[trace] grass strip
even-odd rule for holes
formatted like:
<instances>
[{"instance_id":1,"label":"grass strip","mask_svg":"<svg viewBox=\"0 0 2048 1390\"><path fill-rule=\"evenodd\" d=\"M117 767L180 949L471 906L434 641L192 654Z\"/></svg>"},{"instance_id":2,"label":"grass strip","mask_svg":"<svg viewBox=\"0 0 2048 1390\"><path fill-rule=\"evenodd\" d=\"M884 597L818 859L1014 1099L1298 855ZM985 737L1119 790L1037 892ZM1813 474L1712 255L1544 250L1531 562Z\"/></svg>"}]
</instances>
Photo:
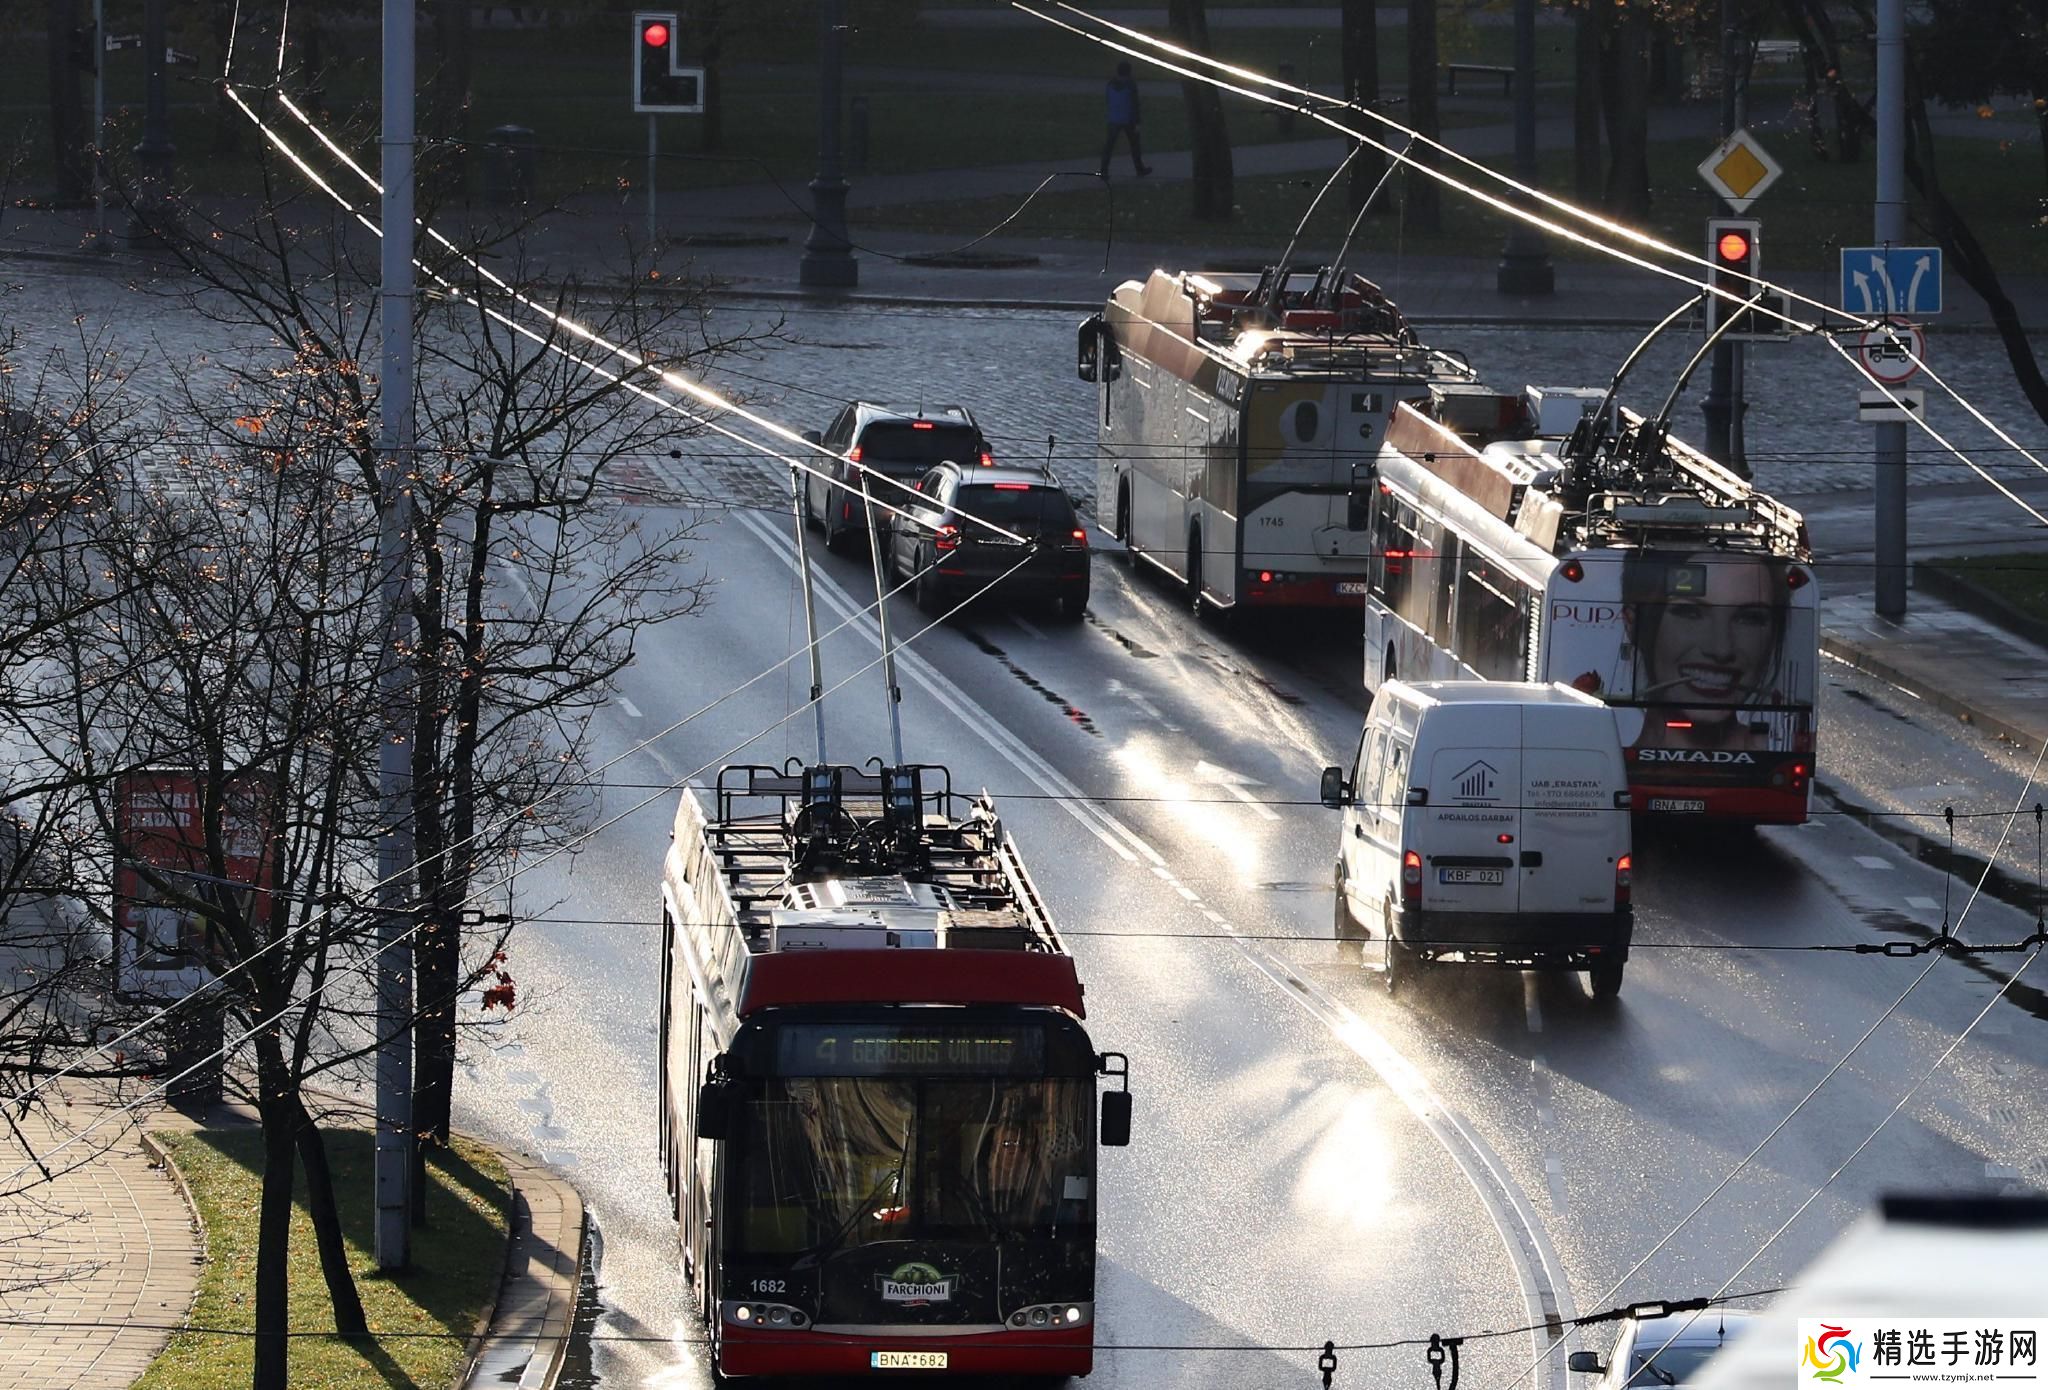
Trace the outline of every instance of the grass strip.
<instances>
[{"instance_id":1,"label":"grass strip","mask_svg":"<svg viewBox=\"0 0 2048 1390\"><path fill-rule=\"evenodd\" d=\"M1924 563L1990 594L2021 614L2048 625L2048 553L2024 552L2020 553L1936 558Z\"/></svg>"},{"instance_id":2,"label":"grass strip","mask_svg":"<svg viewBox=\"0 0 2048 1390\"><path fill-rule=\"evenodd\" d=\"M368 1324L374 1332L454 1332L454 1337L400 1336L357 1346L334 1338L295 1336L290 1343L290 1383L298 1390L386 1390L390 1386L451 1387L467 1362L468 1338L499 1287L506 1251L510 1188L504 1166L490 1150L458 1138L452 1152L429 1153L428 1226L413 1232L413 1268L393 1278L378 1273L373 1254L373 1135L369 1130L337 1129L325 1133L345 1233ZM253 1128L157 1133L192 1193L206 1231L206 1260L189 1323L196 1326L252 1330L263 1136ZM137 1383L136 1390L241 1390L251 1382L254 1344L250 1337L180 1332ZM334 1322L301 1181L296 1185L288 1271L291 1331L333 1330Z\"/></svg>"}]
</instances>

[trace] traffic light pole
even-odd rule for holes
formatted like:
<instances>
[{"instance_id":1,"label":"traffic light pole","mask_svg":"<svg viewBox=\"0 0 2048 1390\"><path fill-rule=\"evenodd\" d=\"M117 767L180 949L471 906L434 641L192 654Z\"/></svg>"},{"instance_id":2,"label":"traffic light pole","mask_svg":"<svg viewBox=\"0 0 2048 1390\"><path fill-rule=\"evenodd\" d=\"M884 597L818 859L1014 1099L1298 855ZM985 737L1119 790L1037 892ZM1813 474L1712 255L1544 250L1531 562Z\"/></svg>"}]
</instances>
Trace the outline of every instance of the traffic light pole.
<instances>
[{"instance_id":1,"label":"traffic light pole","mask_svg":"<svg viewBox=\"0 0 2048 1390\"><path fill-rule=\"evenodd\" d=\"M1743 435L1743 417L1747 409L1743 396L1744 354L1742 344L1724 340L1714 348L1707 395L1700 406L1705 420L1707 454L1745 478L1750 477ZM1742 41L1736 25L1735 0L1721 0L1722 60L1722 135L1731 136L1745 120L1745 104L1737 83Z\"/></svg>"},{"instance_id":2,"label":"traffic light pole","mask_svg":"<svg viewBox=\"0 0 2048 1390\"><path fill-rule=\"evenodd\" d=\"M1877 0L1876 173L1874 236L1880 246L1898 245L1905 239L1904 100L1904 0ZM1907 549L1906 426L1905 422L1875 424L1875 613L1886 618L1903 618L1907 609Z\"/></svg>"},{"instance_id":3,"label":"traffic light pole","mask_svg":"<svg viewBox=\"0 0 2048 1390\"><path fill-rule=\"evenodd\" d=\"M657 194L658 117L650 112L647 117L648 147L646 184L647 190L648 246L650 256L654 251L658 237Z\"/></svg>"},{"instance_id":4,"label":"traffic light pole","mask_svg":"<svg viewBox=\"0 0 2048 1390\"><path fill-rule=\"evenodd\" d=\"M108 242L105 209L105 168L103 147L105 135L104 74L105 53L104 0L94 0L93 13L92 41L95 49L93 56L93 133L91 147L95 227L94 248L101 253L110 253L112 249Z\"/></svg>"}]
</instances>

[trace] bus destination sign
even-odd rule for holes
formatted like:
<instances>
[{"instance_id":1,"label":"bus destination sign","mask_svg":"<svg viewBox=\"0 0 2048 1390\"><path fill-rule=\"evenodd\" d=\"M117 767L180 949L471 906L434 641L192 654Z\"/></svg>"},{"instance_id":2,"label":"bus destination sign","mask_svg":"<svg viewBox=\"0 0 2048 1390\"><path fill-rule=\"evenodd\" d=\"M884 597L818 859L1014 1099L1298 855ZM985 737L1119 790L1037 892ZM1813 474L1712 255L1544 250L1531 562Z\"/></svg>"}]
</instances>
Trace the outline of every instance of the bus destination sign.
<instances>
[{"instance_id":1,"label":"bus destination sign","mask_svg":"<svg viewBox=\"0 0 2048 1390\"><path fill-rule=\"evenodd\" d=\"M827 1024L785 1024L778 1030L777 1075L863 1076L1040 1075L1044 1067L1044 1031L1036 1027L933 1027L831 1023Z\"/></svg>"}]
</instances>

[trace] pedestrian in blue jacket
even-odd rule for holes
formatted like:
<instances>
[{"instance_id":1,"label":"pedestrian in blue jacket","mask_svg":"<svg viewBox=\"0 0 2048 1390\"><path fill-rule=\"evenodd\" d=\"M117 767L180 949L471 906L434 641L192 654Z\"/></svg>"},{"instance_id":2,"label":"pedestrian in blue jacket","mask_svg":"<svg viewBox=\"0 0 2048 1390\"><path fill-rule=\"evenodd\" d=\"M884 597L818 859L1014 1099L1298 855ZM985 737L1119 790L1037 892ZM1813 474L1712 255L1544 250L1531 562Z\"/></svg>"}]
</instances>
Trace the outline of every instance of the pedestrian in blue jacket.
<instances>
[{"instance_id":1,"label":"pedestrian in blue jacket","mask_svg":"<svg viewBox=\"0 0 2048 1390\"><path fill-rule=\"evenodd\" d=\"M1138 88L1133 78L1130 62L1118 62L1115 77L1105 86L1108 132L1101 159L1100 176L1107 179L1109 172L1109 162L1120 134L1127 136L1136 176L1143 177L1152 171L1143 161L1140 147L1139 128L1140 121Z\"/></svg>"}]
</instances>

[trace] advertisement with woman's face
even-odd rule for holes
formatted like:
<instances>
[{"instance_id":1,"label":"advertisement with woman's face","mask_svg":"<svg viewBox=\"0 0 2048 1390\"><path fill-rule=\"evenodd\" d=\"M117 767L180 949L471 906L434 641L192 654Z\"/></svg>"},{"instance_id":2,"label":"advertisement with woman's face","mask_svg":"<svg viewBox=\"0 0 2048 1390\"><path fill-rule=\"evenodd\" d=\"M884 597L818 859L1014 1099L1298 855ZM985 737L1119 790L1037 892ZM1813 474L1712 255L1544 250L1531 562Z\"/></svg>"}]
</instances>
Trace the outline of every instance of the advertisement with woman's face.
<instances>
[{"instance_id":1,"label":"advertisement with woman's face","mask_svg":"<svg viewBox=\"0 0 2048 1390\"><path fill-rule=\"evenodd\" d=\"M1814 697L1815 630L1812 603L1795 603L1792 565L1771 557L1735 552L1630 551L1600 565L1587 564L1587 599L1569 604L1552 603L1553 671L1559 679L1619 704L1649 707L1623 716L1622 733L1630 747L1738 750L1789 750Z\"/></svg>"}]
</instances>

